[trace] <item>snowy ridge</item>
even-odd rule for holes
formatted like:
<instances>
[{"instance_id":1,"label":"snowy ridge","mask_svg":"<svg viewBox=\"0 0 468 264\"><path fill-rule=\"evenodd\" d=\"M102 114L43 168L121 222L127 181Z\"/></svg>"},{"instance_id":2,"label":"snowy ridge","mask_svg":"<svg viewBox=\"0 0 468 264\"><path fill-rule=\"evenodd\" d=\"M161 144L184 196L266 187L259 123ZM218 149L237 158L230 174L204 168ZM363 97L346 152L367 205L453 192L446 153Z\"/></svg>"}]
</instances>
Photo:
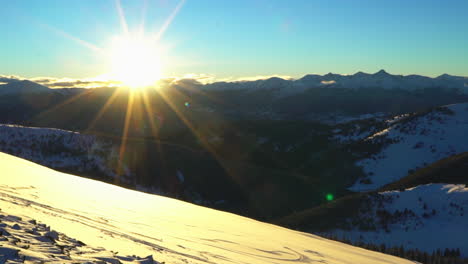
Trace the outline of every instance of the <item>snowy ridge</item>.
<instances>
[{"instance_id":1,"label":"snowy ridge","mask_svg":"<svg viewBox=\"0 0 468 264\"><path fill-rule=\"evenodd\" d=\"M115 177L115 173L107 165L111 159L117 159L117 152L110 143L98 141L95 136L82 134L75 132L51 128L42 128L26 127L14 125L0 125L0 151L6 152L13 155L56 169L73 168L80 172L84 171L97 170L109 177Z\"/></svg>"},{"instance_id":2,"label":"snowy ridge","mask_svg":"<svg viewBox=\"0 0 468 264\"><path fill-rule=\"evenodd\" d=\"M334 140L340 143L348 143L356 141L362 140L370 136L381 127L385 122L386 113L376 113L374 114L366 114L355 117L342 118L342 120L338 120L334 123L330 123L338 127L332 131Z\"/></svg>"},{"instance_id":3,"label":"snowy ridge","mask_svg":"<svg viewBox=\"0 0 468 264\"><path fill-rule=\"evenodd\" d=\"M468 233L468 189L465 185L442 184L428 184L401 191L384 192L372 197L373 201L371 207L360 214L361 220L375 224L376 230L361 231L356 229L348 230L333 230L333 234L339 237L345 237L355 242L361 241L378 245L383 243L390 247L403 245L407 249L414 248L430 253L438 249L459 249L462 257L468 257L468 247L466 234Z\"/></svg>"},{"instance_id":4,"label":"snowy ridge","mask_svg":"<svg viewBox=\"0 0 468 264\"><path fill-rule=\"evenodd\" d=\"M231 214L201 207L172 199L128 190L111 185L58 172L9 155L0 153L0 165L2 172L0 179L0 208L13 215L22 217L27 216L52 226L68 236L78 239L93 248L104 246L108 251L119 252L120 256L133 255L145 256L153 255L155 259L169 263L313 263L358 263L363 264L388 263L413 263L406 260L328 240L314 235L294 231Z\"/></svg>"},{"instance_id":5,"label":"snowy ridge","mask_svg":"<svg viewBox=\"0 0 468 264\"><path fill-rule=\"evenodd\" d=\"M439 108L420 116L416 115L401 118L393 122L390 127L371 136L365 139L373 144L380 144L383 148L377 153L368 158L358 161L357 165L362 166L370 182L366 183L358 182L349 189L356 191L360 191L373 190L400 179L407 175L411 171L425 166L439 160L459 153L468 151L468 141L465 139L468 132L468 103L463 104L457 104Z\"/></svg>"}]
</instances>

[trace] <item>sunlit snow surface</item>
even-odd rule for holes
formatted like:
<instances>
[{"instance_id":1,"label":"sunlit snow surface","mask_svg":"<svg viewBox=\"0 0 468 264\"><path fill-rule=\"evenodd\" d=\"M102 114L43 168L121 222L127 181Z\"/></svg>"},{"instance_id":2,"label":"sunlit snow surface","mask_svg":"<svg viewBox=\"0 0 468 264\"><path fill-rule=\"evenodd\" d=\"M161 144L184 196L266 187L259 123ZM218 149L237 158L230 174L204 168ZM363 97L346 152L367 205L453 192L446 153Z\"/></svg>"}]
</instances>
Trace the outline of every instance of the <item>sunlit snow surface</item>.
<instances>
[{"instance_id":1,"label":"sunlit snow surface","mask_svg":"<svg viewBox=\"0 0 468 264\"><path fill-rule=\"evenodd\" d=\"M54 229L91 246L102 246L108 250L117 251L121 255L135 255L142 256L153 255L156 260L168 263L358 263L412 263L402 259L353 247L308 234L294 231L227 213L201 207L169 198L141 193L103 183L61 173L0 152L0 208L13 215L30 217L49 225Z\"/></svg>"}]
</instances>

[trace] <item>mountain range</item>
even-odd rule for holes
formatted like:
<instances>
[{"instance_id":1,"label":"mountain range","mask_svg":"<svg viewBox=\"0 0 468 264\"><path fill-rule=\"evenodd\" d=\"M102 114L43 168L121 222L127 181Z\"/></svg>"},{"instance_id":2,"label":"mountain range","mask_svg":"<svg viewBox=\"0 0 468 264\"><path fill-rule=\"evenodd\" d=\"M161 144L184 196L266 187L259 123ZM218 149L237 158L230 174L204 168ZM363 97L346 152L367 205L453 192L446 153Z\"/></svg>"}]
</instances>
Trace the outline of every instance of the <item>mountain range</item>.
<instances>
[{"instance_id":1,"label":"mountain range","mask_svg":"<svg viewBox=\"0 0 468 264\"><path fill-rule=\"evenodd\" d=\"M455 76L447 74L443 74L435 78L419 75L394 75L390 74L383 69L373 74L360 72L350 75L346 75L330 73L323 75L313 74L309 74L297 79L283 79L278 77L274 77L250 81L234 81L228 82L224 81L205 84L200 84L195 80L187 79L183 79L176 83L184 85L178 87L197 87L203 90L232 90L247 89L248 91L265 90L275 90L279 96L286 96L302 92L307 89L327 87L332 88L348 88L352 89L369 88L392 89L399 89L412 91L420 89L440 88L457 90L462 93L468 93L468 77ZM10 79L2 78L3 83L0 87L0 94L6 93L23 92L44 92L48 90L46 86L41 85L28 80L14 79Z\"/></svg>"},{"instance_id":2,"label":"mountain range","mask_svg":"<svg viewBox=\"0 0 468 264\"><path fill-rule=\"evenodd\" d=\"M273 78L255 81L221 82L203 85L193 80L179 80L155 90L130 91L122 88L66 89L51 89L26 81L9 82L0 86L14 92L0 93L0 122L7 124L0 125L0 151L11 154L60 171L110 183L131 189L166 196L331 238L374 250L426 263L444 258L448 261L467 257L466 238L451 233L466 229L466 170L468 147L463 137L468 133L468 97L465 77L444 75L434 78L412 75L407 76L393 75L381 71L374 74L358 73L351 75L308 75L296 80ZM443 231L436 234L430 231L438 228ZM13 88L24 84L26 88Z\"/></svg>"},{"instance_id":3,"label":"mountain range","mask_svg":"<svg viewBox=\"0 0 468 264\"><path fill-rule=\"evenodd\" d=\"M285 96L301 92L307 89L327 87L332 88L348 88L353 89L368 88L391 89L399 89L412 91L420 89L440 88L449 89L455 89L462 93L468 93L468 78L444 74L434 78L418 75L393 75L388 73L384 70L381 70L376 73L371 74L360 72L350 75L345 75L329 73L324 75L308 74L301 78L288 80L275 77L263 80L230 82L217 82L203 86L204 89L246 89L250 91L261 89L276 90L279 96Z\"/></svg>"}]
</instances>

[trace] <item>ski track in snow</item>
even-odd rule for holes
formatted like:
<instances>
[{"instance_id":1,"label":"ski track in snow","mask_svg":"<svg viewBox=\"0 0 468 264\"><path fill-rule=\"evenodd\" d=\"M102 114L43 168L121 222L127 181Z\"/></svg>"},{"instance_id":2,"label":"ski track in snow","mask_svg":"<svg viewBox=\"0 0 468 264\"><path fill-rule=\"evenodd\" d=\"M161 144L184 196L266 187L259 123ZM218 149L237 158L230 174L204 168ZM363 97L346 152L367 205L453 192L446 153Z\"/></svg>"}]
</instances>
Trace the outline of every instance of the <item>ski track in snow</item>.
<instances>
[{"instance_id":1,"label":"ski track in snow","mask_svg":"<svg viewBox=\"0 0 468 264\"><path fill-rule=\"evenodd\" d=\"M82 263L123 263L158 264L154 261L151 256L144 258L133 256L120 256L115 252L108 251L101 247L91 247L87 246L82 242L50 229L50 227L35 220L30 218L14 216L2 211L0 213L0 263Z\"/></svg>"},{"instance_id":2,"label":"ski track in snow","mask_svg":"<svg viewBox=\"0 0 468 264\"><path fill-rule=\"evenodd\" d=\"M122 256L154 256L154 259L168 263L354 263L413 263L406 260L354 247L308 234L294 231L231 214L206 208L164 197L136 192L111 185L54 171L30 162L5 154L0 153L0 163L2 170L0 178L0 208L12 215L26 216L47 224L69 236L78 239L93 248L103 247Z\"/></svg>"}]
</instances>

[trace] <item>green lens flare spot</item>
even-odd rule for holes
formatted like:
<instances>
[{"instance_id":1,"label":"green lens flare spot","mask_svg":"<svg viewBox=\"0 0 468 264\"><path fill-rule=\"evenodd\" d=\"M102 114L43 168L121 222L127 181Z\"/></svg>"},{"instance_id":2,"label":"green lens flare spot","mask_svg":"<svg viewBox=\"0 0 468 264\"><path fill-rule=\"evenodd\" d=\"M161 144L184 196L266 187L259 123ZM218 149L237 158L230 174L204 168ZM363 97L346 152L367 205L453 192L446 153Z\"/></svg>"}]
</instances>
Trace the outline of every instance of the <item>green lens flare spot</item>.
<instances>
[{"instance_id":1,"label":"green lens flare spot","mask_svg":"<svg viewBox=\"0 0 468 264\"><path fill-rule=\"evenodd\" d=\"M331 201L334 200L334 195L329 193L329 194L326 195L326 199L327 201Z\"/></svg>"}]
</instances>

